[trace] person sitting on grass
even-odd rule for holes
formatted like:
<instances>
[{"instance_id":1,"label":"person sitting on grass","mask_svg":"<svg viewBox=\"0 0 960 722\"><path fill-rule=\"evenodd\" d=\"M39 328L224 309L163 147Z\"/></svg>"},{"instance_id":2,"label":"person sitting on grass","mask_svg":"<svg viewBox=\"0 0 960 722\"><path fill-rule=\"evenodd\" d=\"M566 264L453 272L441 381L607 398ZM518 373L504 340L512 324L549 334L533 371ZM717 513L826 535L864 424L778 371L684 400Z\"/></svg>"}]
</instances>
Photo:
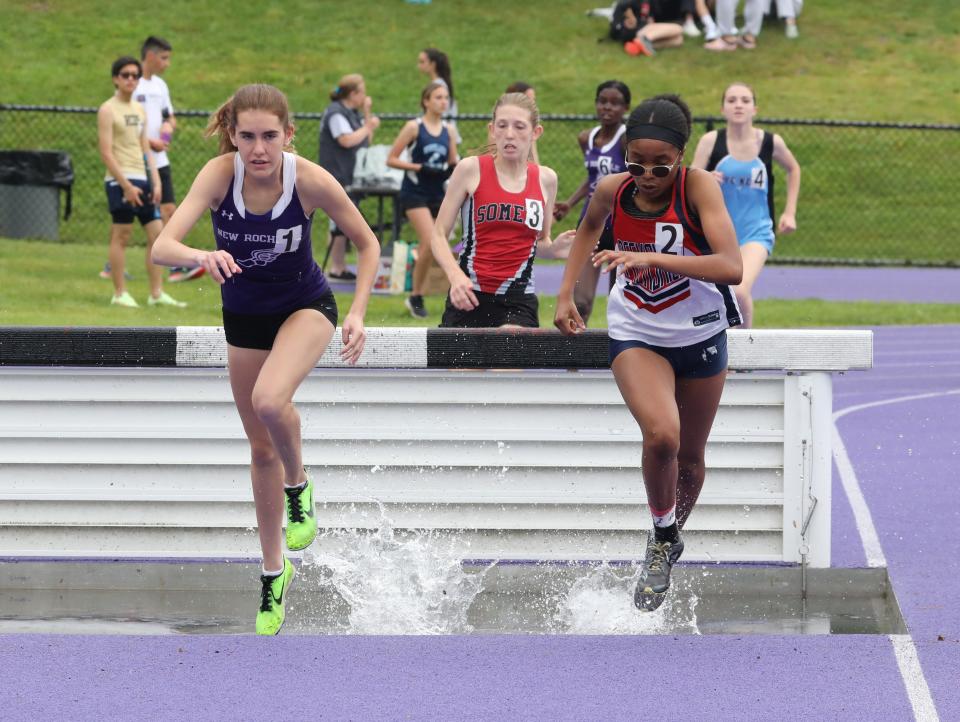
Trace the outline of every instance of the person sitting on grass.
<instances>
[{"instance_id":1,"label":"person sitting on grass","mask_svg":"<svg viewBox=\"0 0 960 722\"><path fill-rule=\"evenodd\" d=\"M651 13L651 3L638 0L621 0L615 8L610 28L610 37L623 43L624 51L631 55L639 55L654 56L658 49L681 46L683 42L683 26L676 23L656 22Z\"/></svg>"}]
</instances>

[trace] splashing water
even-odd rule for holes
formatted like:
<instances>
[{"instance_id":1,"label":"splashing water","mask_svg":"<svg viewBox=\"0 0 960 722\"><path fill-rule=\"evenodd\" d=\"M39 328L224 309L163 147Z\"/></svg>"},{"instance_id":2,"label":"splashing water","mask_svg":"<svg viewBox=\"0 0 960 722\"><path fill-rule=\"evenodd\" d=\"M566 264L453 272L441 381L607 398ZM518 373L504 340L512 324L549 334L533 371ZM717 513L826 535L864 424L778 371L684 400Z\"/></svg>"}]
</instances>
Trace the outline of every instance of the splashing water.
<instances>
[{"instance_id":1,"label":"splashing water","mask_svg":"<svg viewBox=\"0 0 960 722\"><path fill-rule=\"evenodd\" d=\"M676 578L662 606L654 612L640 612L633 604L633 593L640 571L639 567L630 577L604 564L595 568L572 584L565 598L561 601L555 618L561 630L568 634L620 634L651 635L681 632L699 634L696 614L697 596L684 590L684 584Z\"/></svg>"},{"instance_id":2,"label":"splashing water","mask_svg":"<svg viewBox=\"0 0 960 722\"><path fill-rule=\"evenodd\" d=\"M485 629L493 620L483 618L483 607L500 608L493 600L504 593L497 582L504 574L494 572L491 590L483 588L495 563L478 570L465 571L461 558L463 549L457 538L430 531L407 530L397 531L379 501L379 528L369 531L353 529L330 530L320 536L313 550L325 550L304 555L303 564L318 570L322 586L334 592L347 604L346 627L338 633L426 635L462 634L476 631L467 618L475 602L482 602L471 618ZM698 599L682 574L677 577L663 605L655 612L641 612L633 605L633 592L639 572L603 565L579 568L571 585L560 580L569 574L558 567L559 577L547 569L533 586L539 588L520 608L513 608L512 630L568 634L634 634L698 633L696 610ZM330 607L314 611L329 619ZM510 600L509 591L501 600Z\"/></svg>"},{"instance_id":3,"label":"splashing water","mask_svg":"<svg viewBox=\"0 0 960 722\"><path fill-rule=\"evenodd\" d=\"M339 553L322 553L304 558L304 562L325 567L325 584L330 585L350 605L348 634L405 634L428 635L468 633L473 629L467 622L467 612L483 585L484 572L470 573L464 571L454 540L427 531L396 534L381 505L380 527L374 532L335 530L322 535L321 541L333 542Z\"/></svg>"}]
</instances>

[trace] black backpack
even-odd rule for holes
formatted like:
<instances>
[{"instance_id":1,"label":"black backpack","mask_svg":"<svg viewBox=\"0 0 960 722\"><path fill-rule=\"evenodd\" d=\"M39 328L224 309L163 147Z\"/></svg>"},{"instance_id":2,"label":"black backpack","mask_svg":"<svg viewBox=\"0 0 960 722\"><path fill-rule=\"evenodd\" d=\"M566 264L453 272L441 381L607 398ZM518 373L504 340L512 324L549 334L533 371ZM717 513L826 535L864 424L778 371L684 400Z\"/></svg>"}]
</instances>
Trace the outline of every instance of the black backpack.
<instances>
[{"instance_id":1,"label":"black backpack","mask_svg":"<svg viewBox=\"0 0 960 722\"><path fill-rule=\"evenodd\" d=\"M637 0L619 0L615 6L610 24L609 35L611 39L622 43L633 40L640 29L645 25L650 12L650 3ZM638 19L637 27L631 29L624 26L624 18L627 8L631 10Z\"/></svg>"}]
</instances>

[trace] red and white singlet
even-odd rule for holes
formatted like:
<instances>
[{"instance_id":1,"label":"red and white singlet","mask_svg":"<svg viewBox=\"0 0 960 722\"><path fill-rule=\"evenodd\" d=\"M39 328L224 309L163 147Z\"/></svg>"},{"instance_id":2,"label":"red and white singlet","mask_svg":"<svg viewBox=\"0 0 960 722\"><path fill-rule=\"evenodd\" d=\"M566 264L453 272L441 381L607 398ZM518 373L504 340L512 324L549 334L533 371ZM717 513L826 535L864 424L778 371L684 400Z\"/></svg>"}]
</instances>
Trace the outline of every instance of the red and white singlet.
<instances>
[{"instance_id":1,"label":"red and white singlet","mask_svg":"<svg viewBox=\"0 0 960 722\"><path fill-rule=\"evenodd\" d=\"M459 261L461 269L473 281L473 290L498 295L534 294L533 267L537 241L544 228L545 201L540 183L539 165L528 163L526 185L520 193L508 192L500 186L492 155L478 156L480 175L478 186L462 206L463 248Z\"/></svg>"},{"instance_id":2,"label":"red and white singlet","mask_svg":"<svg viewBox=\"0 0 960 722\"><path fill-rule=\"evenodd\" d=\"M609 297L607 311L609 337L615 340L638 340L661 347L687 346L706 340L724 329L741 324L742 320L734 293L728 286L699 280L655 268L630 269L619 274ZM688 214L685 194L688 169L682 168L677 178L669 205L658 215L644 213L637 209L633 199L637 188L629 175L622 183L615 196L612 214L612 227L617 250L665 253L677 255L708 255L712 252L701 228Z\"/></svg>"}]
</instances>

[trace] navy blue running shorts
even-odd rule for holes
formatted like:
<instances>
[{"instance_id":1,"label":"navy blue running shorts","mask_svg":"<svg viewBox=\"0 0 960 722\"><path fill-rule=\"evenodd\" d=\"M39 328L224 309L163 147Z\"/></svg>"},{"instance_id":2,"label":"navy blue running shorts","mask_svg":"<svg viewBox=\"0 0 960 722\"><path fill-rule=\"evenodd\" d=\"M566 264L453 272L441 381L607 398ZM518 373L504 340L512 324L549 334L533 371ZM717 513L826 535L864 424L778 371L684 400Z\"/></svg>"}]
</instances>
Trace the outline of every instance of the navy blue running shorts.
<instances>
[{"instance_id":1,"label":"navy blue running shorts","mask_svg":"<svg viewBox=\"0 0 960 722\"><path fill-rule=\"evenodd\" d=\"M671 365L677 378L708 378L724 372L728 364L727 338L725 329L704 341L689 346L673 347L664 347L656 346L637 340L609 340L609 358L611 365L618 354L632 348L643 348L654 352L666 359Z\"/></svg>"},{"instance_id":2,"label":"navy blue running shorts","mask_svg":"<svg viewBox=\"0 0 960 722\"><path fill-rule=\"evenodd\" d=\"M140 190L141 198L144 202L142 206L134 206L125 200L121 186L114 181L105 181L105 190L108 202L108 207L113 223L119 225L130 225L136 217L144 226L153 221L161 218L159 208L151 203L151 189L147 180L131 179L131 183Z\"/></svg>"},{"instance_id":3,"label":"navy blue running shorts","mask_svg":"<svg viewBox=\"0 0 960 722\"><path fill-rule=\"evenodd\" d=\"M426 208L430 211L432 218L436 218L443 200L443 196L437 196L431 197L417 193L406 193L401 191L398 196L397 200L400 204L401 209L404 213L409 210L419 208Z\"/></svg>"}]
</instances>

